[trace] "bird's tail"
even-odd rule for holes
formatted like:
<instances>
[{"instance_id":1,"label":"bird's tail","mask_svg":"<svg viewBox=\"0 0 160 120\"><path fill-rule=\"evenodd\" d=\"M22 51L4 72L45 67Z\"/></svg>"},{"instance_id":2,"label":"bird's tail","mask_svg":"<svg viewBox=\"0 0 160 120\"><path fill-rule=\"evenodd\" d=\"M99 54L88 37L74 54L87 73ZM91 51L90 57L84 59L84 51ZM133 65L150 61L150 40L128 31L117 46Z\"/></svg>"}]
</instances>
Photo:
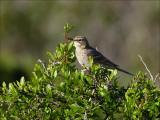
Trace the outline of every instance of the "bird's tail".
<instances>
[{"instance_id":1,"label":"bird's tail","mask_svg":"<svg viewBox=\"0 0 160 120\"><path fill-rule=\"evenodd\" d=\"M124 70L117 67L116 69L127 74L134 76L135 75L131 73Z\"/></svg>"}]
</instances>

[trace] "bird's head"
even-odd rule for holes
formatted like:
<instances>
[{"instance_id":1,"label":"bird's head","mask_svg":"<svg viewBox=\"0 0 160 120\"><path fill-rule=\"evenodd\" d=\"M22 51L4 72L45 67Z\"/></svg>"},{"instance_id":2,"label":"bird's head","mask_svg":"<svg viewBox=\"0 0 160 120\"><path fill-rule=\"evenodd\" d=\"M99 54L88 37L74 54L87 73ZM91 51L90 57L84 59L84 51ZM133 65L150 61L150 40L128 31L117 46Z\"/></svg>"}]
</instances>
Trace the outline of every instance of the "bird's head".
<instances>
[{"instance_id":1,"label":"bird's head","mask_svg":"<svg viewBox=\"0 0 160 120\"><path fill-rule=\"evenodd\" d=\"M83 36L77 36L73 38L68 38L68 40L70 40L74 42L74 46L77 48L77 47L80 48L87 48L85 47L89 46L88 40Z\"/></svg>"}]
</instances>

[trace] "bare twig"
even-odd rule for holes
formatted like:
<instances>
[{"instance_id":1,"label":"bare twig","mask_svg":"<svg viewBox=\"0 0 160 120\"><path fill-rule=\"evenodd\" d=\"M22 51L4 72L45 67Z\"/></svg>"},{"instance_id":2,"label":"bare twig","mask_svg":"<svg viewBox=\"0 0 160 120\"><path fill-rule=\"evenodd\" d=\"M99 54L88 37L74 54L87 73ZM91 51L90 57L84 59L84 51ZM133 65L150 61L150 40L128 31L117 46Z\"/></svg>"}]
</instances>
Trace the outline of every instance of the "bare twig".
<instances>
[{"instance_id":1,"label":"bare twig","mask_svg":"<svg viewBox=\"0 0 160 120\"><path fill-rule=\"evenodd\" d=\"M52 62L51 60L51 62L53 66L52 67L55 65L59 65L60 64L59 60L58 62Z\"/></svg>"},{"instance_id":2,"label":"bare twig","mask_svg":"<svg viewBox=\"0 0 160 120\"><path fill-rule=\"evenodd\" d=\"M38 62L42 64L43 68L47 73L47 76L49 76L48 72L42 60L39 59Z\"/></svg>"},{"instance_id":3,"label":"bare twig","mask_svg":"<svg viewBox=\"0 0 160 120\"><path fill-rule=\"evenodd\" d=\"M42 60L40 59L37 61L42 64L44 70L47 70Z\"/></svg>"},{"instance_id":4,"label":"bare twig","mask_svg":"<svg viewBox=\"0 0 160 120\"><path fill-rule=\"evenodd\" d=\"M154 79L150 71L147 66L144 62L141 56L139 55L137 56L139 56L141 61L144 65L146 69L150 75L150 76L153 82Z\"/></svg>"},{"instance_id":5,"label":"bare twig","mask_svg":"<svg viewBox=\"0 0 160 120\"><path fill-rule=\"evenodd\" d=\"M8 110L11 109L12 103L12 101L9 105ZM9 111L6 111L7 114Z\"/></svg>"},{"instance_id":6,"label":"bare twig","mask_svg":"<svg viewBox=\"0 0 160 120\"><path fill-rule=\"evenodd\" d=\"M159 75L159 73L157 73L157 75L155 76L154 83Z\"/></svg>"},{"instance_id":7,"label":"bare twig","mask_svg":"<svg viewBox=\"0 0 160 120\"><path fill-rule=\"evenodd\" d=\"M154 78L147 66L140 55L138 55L141 61L144 65L146 69L150 75L151 78L154 83L155 83L156 80L159 74L159 73L155 76L155 80Z\"/></svg>"},{"instance_id":8,"label":"bare twig","mask_svg":"<svg viewBox=\"0 0 160 120\"><path fill-rule=\"evenodd\" d=\"M95 89L95 87L92 91L92 97L94 95ZM93 99L90 97L89 100L89 102Z\"/></svg>"},{"instance_id":9,"label":"bare twig","mask_svg":"<svg viewBox=\"0 0 160 120\"><path fill-rule=\"evenodd\" d=\"M65 33L65 37L66 43L66 45L68 41L67 38L68 32L67 28L67 24L66 26Z\"/></svg>"},{"instance_id":10,"label":"bare twig","mask_svg":"<svg viewBox=\"0 0 160 120\"><path fill-rule=\"evenodd\" d=\"M113 90L115 93L116 91L111 84L107 76L105 76L106 80L106 84L108 87L108 89Z\"/></svg>"},{"instance_id":11,"label":"bare twig","mask_svg":"<svg viewBox=\"0 0 160 120\"><path fill-rule=\"evenodd\" d=\"M67 103L71 97L71 94L67 100Z\"/></svg>"},{"instance_id":12,"label":"bare twig","mask_svg":"<svg viewBox=\"0 0 160 120\"><path fill-rule=\"evenodd\" d=\"M87 120L87 112L85 108L85 113L84 120Z\"/></svg>"}]
</instances>

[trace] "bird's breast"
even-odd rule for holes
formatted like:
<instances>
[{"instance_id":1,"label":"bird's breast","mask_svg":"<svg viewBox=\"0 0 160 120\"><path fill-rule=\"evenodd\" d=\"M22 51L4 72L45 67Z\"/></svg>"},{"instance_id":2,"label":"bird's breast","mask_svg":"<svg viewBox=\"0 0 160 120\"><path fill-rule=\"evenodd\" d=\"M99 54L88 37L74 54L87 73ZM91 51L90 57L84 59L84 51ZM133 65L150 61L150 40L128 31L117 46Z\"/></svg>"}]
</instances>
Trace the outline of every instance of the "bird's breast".
<instances>
[{"instance_id":1,"label":"bird's breast","mask_svg":"<svg viewBox=\"0 0 160 120\"><path fill-rule=\"evenodd\" d=\"M84 49L77 49L76 47L76 56L79 63L84 66L84 65L88 67L90 67L90 63L88 55L87 56L87 51Z\"/></svg>"}]
</instances>

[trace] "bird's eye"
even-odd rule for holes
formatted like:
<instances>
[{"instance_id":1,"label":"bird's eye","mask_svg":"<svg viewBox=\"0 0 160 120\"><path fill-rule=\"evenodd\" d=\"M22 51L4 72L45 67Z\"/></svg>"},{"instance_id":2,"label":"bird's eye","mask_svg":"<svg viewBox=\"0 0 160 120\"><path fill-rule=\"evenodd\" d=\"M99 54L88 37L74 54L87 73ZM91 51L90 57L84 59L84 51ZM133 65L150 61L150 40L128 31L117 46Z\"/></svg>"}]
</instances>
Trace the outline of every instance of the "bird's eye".
<instances>
[{"instance_id":1,"label":"bird's eye","mask_svg":"<svg viewBox=\"0 0 160 120\"><path fill-rule=\"evenodd\" d=\"M82 41L82 39L77 40L80 41Z\"/></svg>"}]
</instances>

